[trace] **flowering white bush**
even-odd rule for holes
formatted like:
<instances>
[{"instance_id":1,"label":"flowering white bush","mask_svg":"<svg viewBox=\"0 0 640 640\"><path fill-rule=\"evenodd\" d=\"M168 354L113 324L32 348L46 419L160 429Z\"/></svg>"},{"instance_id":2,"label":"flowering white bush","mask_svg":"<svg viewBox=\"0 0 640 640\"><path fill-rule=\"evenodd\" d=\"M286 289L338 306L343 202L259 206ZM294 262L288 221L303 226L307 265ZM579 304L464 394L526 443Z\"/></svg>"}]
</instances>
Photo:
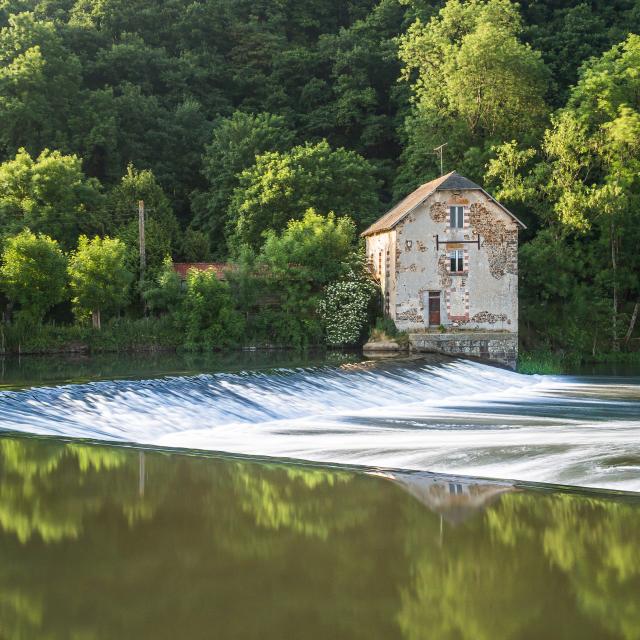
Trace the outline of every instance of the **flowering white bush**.
<instances>
[{"instance_id":1,"label":"flowering white bush","mask_svg":"<svg viewBox=\"0 0 640 640\"><path fill-rule=\"evenodd\" d=\"M318 312L324 323L329 344L339 346L353 344L357 341L367 321L367 309L375 288L369 280L363 279L350 279L335 282L326 286L321 299L318 304Z\"/></svg>"}]
</instances>

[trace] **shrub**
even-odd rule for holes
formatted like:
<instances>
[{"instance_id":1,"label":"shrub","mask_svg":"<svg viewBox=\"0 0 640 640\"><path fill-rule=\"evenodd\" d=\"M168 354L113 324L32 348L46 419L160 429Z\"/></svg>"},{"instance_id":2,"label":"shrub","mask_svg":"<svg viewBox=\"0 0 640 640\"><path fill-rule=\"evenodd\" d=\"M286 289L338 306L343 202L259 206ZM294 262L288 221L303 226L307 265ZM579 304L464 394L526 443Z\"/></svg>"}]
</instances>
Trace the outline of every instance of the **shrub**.
<instances>
[{"instance_id":1,"label":"shrub","mask_svg":"<svg viewBox=\"0 0 640 640\"><path fill-rule=\"evenodd\" d=\"M228 284L219 280L215 272L211 271L198 271L194 269L188 273L184 300L179 314L179 318L184 329L184 343L187 348L192 349L218 348L238 344L241 339L244 328L244 321L234 308L230 290Z\"/></svg>"},{"instance_id":2,"label":"shrub","mask_svg":"<svg viewBox=\"0 0 640 640\"><path fill-rule=\"evenodd\" d=\"M167 312L172 313L177 312L184 296L182 285L180 278L173 268L173 263L170 257L166 257L162 267L158 275L143 293L144 300L150 310L157 312Z\"/></svg>"},{"instance_id":3,"label":"shrub","mask_svg":"<svg viewBox=\"0 0 640 640\"><path fill-rule=\"evenodd\" d=\"M323 295L318 304L318 311L324 324L328 343L335 346L351 345L358 342L367 323L368 317L368 309L371 298L375 291L375 287L371 281L366 279L353 277L354 278L339 281L329 284L324 290Z\"/></svg>"},{"instance_id":4,"label":"shrub","mask_svg":"<svg viewBox=\"0 0 640 640\"><path fill-rule=\"evenodd\" d=\"M559 374L563 372L563 358L562 354L548 350L540 350L532 352L521 351L518 357L517 372L525 374Z\"/></svg>"},{"instance_id":5,"label":"shrub","mask_svg":"<svg viewBox=\"0 0 640 640\"><path fill-rule=\"evenodd\" d=\"M396 326L394 321L390 318L386 316L382 316L377 318L375 324L374 330L391 338L394 338L398 334L398 330Z\"/></svg>"}]
</instances>

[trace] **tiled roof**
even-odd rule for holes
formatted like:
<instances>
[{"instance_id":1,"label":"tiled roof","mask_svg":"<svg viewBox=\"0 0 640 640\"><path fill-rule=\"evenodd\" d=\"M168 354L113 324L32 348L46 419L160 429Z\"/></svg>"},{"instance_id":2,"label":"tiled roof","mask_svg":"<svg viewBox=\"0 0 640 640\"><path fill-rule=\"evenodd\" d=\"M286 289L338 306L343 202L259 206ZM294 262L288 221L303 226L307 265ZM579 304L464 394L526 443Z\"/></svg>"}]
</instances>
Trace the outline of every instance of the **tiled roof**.
<instances>
[{"instance_id":1,"label":"tiled roof","mask_svg":"<svg viewBox=\"0 0 640 640\"><path fill-rule=\"evenodd\" d=\"M361 235L364 236L383 231L393 228L407 213L418 205L436 190L439 185L453 174L450 173L422 185L396 205L364 231Z\"/></svg>"},{"instance_id":2,"label":"tiled roof","mask_svg":"<svg viewBox=\"0 0 640 640\"><path fill-rule=\"evenodd\" d=\"M225 280L225 272L231 269L232 265L225 263L196 262L186 263L179 263L173 262L173 270L178 274L181 279L185 280L189 270L194 269L200 271L215 271L217 278L221 280Z\"/></svg>"},{"instance_id":3,"label":"tiled roof","mask_svg":"<svg viewBox=\"0 0 640 640\"><path fill-rule=\"evenodd\" d=\"M437 190L466 190L472 189L481 190L480 186L463 176L454 171L444 176L445 180L440 184L438 185Z\"/></svg>"},{"instance_id":4,"label":"tiled roof","mask_svg":"<svg viewBox=\"0 0 640 640\"><path fill-rule=\"evenodd\" d=\"M366 236L392 229L400 221L411 211L436 191L449 190L480 190L496 204L515 220L524 229L525 225L477 184L453 171L422 185L396 205L363 232L361 236Z\"/></svg>"}]
</instances>

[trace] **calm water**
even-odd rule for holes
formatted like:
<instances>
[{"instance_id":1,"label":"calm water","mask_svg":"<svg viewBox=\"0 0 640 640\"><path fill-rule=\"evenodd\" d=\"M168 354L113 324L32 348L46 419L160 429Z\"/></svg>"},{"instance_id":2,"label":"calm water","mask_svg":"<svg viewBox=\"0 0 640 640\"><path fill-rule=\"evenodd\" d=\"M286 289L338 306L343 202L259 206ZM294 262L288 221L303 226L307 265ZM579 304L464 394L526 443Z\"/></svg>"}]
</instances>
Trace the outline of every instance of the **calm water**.
<instances>
[{"instance_id":1,"label":"calm water","mask_svg":"<svg viewBox=\"0 0 640 640\"><path fill-rule=\"evenodd\" d=\"M0 521L0 638L48 639L373 638L420 640L577 639L640 639L640 379L632 377L528 377L474 363L421 359L379 364L348 356L329 363L314 357L293 363L256 360L249 364L204 360L186 361L158 356L156 360L52 361L5 361L0 378Z\"/></svg>"}]
</instances>

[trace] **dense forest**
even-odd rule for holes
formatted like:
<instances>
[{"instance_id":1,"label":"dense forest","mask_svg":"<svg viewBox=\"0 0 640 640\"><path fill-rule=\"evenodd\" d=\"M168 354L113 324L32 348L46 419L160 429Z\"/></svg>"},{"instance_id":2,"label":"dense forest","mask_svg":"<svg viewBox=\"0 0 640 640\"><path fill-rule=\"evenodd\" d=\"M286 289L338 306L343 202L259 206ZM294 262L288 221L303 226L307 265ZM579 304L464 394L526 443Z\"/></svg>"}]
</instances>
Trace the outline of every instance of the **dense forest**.
<instances>
[{"instance_id":1,"label":"dense forest","mask_svg":"<svg viewBox=\"0 0 640 640\"><path fill-rule=\"evenodd\" d=\"M504 0L344 0L188 0L0 0L0 227L3 255L0 277L8 318L28 323L68 323L99 315L161 318L172 313L190 344L234 344L243 340L292 343L351 342L361 334L358 321L342 333L334 328L371 313L356 233L407 192L441 172L433 147L447 142L443 165L482 183L528 224L521 246L521 334L524 345L591 354L634 349L634 325L640 301L638 203L640 184L640 5L637 0L535 1L519 4ZM195 274L184 292L173 276L166 259L233 262L233 273L224 284ZM146 271L141 275L138 258L138 200L146 204ZM42 269L29 272L35 256ZM352 303L346 316L341 302Z\"/></svg>"}]
</instances>

